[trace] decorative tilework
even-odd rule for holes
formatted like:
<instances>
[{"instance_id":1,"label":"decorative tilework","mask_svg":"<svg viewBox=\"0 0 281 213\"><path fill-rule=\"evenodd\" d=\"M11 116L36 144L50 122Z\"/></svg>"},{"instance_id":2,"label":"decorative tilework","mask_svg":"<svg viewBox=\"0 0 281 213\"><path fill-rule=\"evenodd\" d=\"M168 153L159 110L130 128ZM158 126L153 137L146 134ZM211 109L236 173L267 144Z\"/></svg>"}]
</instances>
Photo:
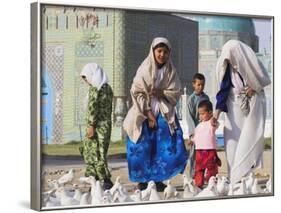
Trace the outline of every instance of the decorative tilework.
<instances>
[{"instance_id":1,"label":"decorative tilework","mask_svg":"<svg viewBox=\"0 0 281 213\"><path fill-rule=\"evenodd\" d=\"M75 50L75 55L78 57L102 57L104 54L104 43L100 41L97 41L95 46L93 47L90 46L83 42L80 42L76 43Z\"/></svg>"},{"instance_id":2,"label":"decorative tilework","mask_svg":"<svg viewBox=\"0 0 281 213\"><path fill-rule=\"evenodd\" d=\"M63 131L62 127L63 121L63 82L64 74L63 76L64 68L64 49L62 45L48 45L44 46L43 45L42 56L42 63L46 65L52 84L54 93L53 102L53 114L54 112L53 121L53 130L52 143L61 143L62 141L62 137Z\"/></svg>"}]
</instances>

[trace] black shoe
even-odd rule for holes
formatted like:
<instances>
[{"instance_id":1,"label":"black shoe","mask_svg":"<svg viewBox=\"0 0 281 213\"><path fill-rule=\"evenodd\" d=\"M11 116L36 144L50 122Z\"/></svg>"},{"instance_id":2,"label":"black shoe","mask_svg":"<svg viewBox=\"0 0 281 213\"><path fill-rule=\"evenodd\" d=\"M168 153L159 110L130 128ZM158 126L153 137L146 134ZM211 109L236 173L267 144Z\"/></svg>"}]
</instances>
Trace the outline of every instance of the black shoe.
<instances>
[{"instance_id":1,"label":"black shoe","mask_svg":"<svg viewBox=\"0 0 281 213\"><path fill-rule=\"evenodd\" d=\"M103 188L104 190L108 190L112 188L113 186L113 184L111 180L109 179L105 179L104 181Z\"/></svg>"},{"instance_id":2,"label":"black shoe","mask_svg":"<svg viewBox=\"0 0 281 213\"><path fill-rule=\"evenodd\" d=\"M163 192L164 190L167 186L168 185L163 184L165 183L159 182L154 183L156 184L156 188L157 192Z\"/></svg>"},{"instance_id":3,"label":"black shoe","mask_svg":"<svg viewBox=\"0 0 281 213\"><path fill-rule=\"evenodd\" d=\"M138 189L141 190L141 191L146 189L148 185L148 183L144 182L146 183L139 183L138 185Z\"/></svg>"}]
</instances>

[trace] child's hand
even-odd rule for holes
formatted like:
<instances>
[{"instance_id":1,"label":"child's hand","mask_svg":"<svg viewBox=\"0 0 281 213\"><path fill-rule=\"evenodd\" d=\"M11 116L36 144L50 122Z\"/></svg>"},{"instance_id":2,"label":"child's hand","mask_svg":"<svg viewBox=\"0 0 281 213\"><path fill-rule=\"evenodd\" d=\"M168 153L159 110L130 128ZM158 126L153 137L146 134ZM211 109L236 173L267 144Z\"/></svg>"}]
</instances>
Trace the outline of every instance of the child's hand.
<instances>
[{"instance_id":1,"label":"child's hand","mask_svg":"<svg viewBox=\"0 0 281 213\"><path fill-rule=\"evenodd\" d=\"M214 117L212 117L211 120L211 124L213 127L217 127L219 125L218 120Z\"/></svg>"},{"instance_id":2,"label":"child's hand","mask_svg":"<svg viewBox=\"0 0 281 213\"><path fill-rule=\"evenodd\" d=\"M93 137L95 132L95 128L93 126L89 126L91 127L88 127L87 132L87 136L88 138L92 138Z\"/></svg>"},{"instance_id":3,"label":"child's hand","mask_svg":"<svg viewBox=\"0 0 281 213\"><path fill-rule=\"evenodd\" d=\"M194 145L194 142L192 140L188 140L188 143L186 143L190 146Z\"/></svg>"}]
</instances>

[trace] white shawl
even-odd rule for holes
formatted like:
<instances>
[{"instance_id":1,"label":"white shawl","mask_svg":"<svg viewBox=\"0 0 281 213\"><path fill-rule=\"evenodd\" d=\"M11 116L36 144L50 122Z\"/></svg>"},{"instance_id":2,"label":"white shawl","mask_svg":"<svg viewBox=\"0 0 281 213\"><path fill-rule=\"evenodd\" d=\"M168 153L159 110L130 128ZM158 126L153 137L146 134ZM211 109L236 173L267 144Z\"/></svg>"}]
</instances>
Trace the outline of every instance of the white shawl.
<instances>
[{"instance_id":1,"label":"white shawl","mask_svg":"<svg viewBox=\"0 0 281 213\"><path fill-rule=\"evenodd\" d=\"M243 78L251 88L258 92L264 89L263 88L271 83L269 76L263 64L259 61L254 52L250 47L240 41L234 40L230 40L225 43L222 49L221 55L217 62L216 73L217 80L219 84L218 85L222 82L226 69L228 63L230 63L234 70L238 70Z\"/></svg>"},{"instance_id":2,"label":"white shawl","mask_svg":"<svg viewBox=\"0 0 281 213\"><path fill-rule=\"evenodd\" d=\"M227 63L230 63L233 69L232 71L236 71L240 73L246 84L256 91L252 97L250 103L250 113L246 116L241 110L238 97L239 93L237 89L232 88L227 103L228 111L225 115L224 137L225 141L225 147L230 181L234 183L239 181L244 176L248 174L252 169L261 164L263 151L264 135L264 131L266 115L266 103L263 88L271 82L269 77L264 67L258 59L252 49L240 41L230 40L223 46L221 55L218 61L216 71L218 81L220 86L226 70Z\"/></svg>"}]
</instances>

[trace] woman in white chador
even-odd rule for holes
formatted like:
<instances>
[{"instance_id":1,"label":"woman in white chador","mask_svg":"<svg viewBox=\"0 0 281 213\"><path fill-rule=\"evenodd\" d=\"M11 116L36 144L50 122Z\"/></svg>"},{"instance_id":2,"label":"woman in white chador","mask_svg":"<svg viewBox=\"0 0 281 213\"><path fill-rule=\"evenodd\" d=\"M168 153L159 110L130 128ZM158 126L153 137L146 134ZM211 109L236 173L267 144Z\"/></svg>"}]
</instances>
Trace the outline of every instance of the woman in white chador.
<instances>
[{"instance_id":1,"label":"woman in white chador","mask_svg":"<svg viewBox=\"0 0 281 213\"><path fill-rule=\"evenodd\" d=\"M223 46L221 55L217 62L216 75L220 87L216 96L217 102L213 122L216 122L221 112L225 112L225 121L224 132L225 148L228 167L229 180L234 183L239 181L242 177L246 175L253 169L262 165L262 160L265 122L266 116L266 102L263 88L271 83L270 79L263 65L257 58L253 50L248 46L240 41L230 40Z\"/></svg>"}]
</instances>

